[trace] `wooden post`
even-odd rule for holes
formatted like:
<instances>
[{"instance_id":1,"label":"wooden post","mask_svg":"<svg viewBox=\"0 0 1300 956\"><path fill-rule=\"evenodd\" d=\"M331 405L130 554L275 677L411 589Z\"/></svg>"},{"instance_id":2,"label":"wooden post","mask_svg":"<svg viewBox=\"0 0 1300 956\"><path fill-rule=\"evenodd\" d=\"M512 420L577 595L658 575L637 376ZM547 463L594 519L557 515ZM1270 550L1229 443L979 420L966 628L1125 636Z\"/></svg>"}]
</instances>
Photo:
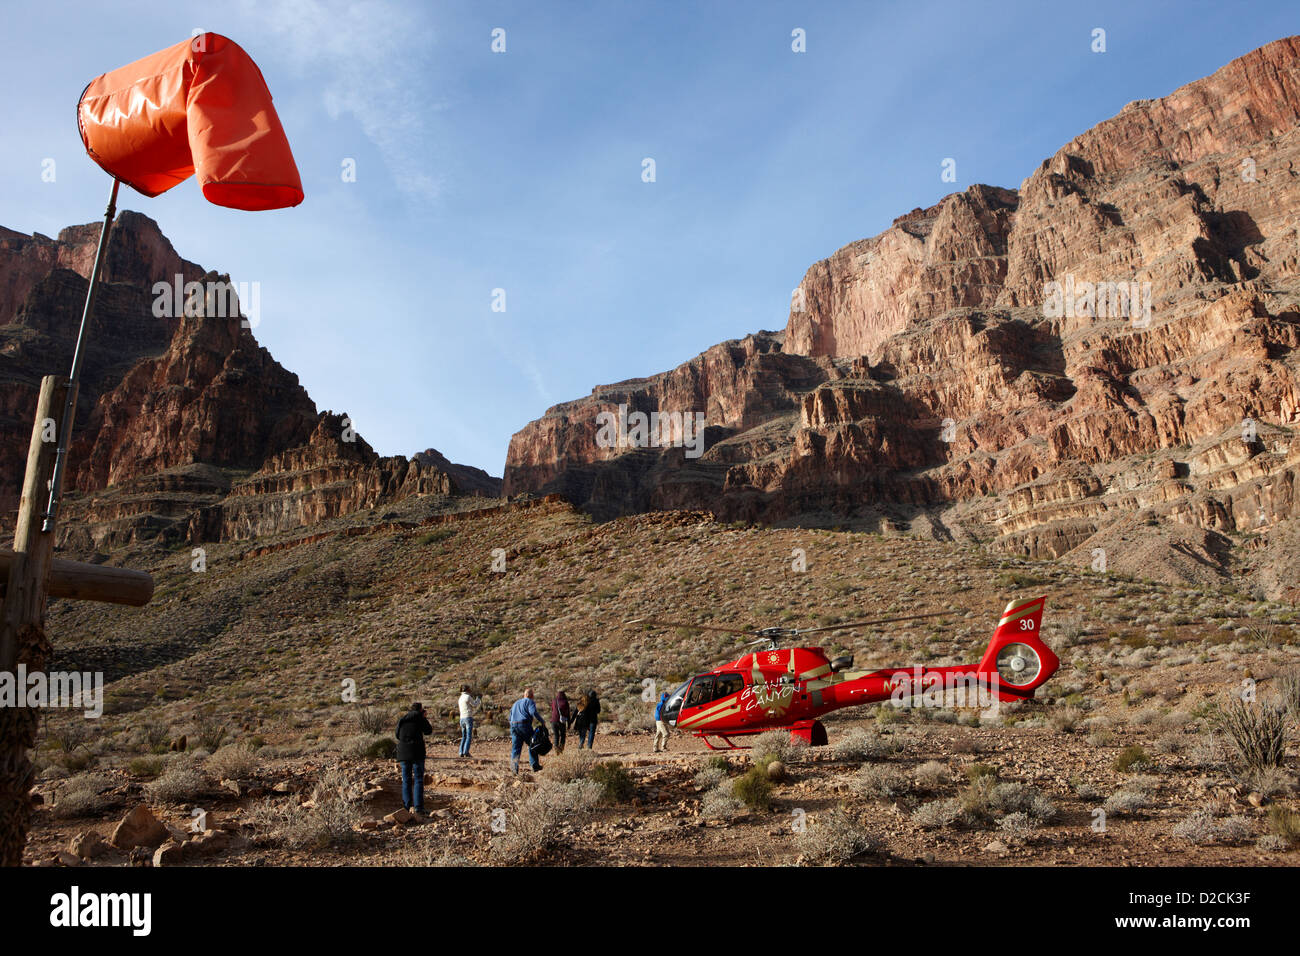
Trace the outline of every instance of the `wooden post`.
<instances>
[{"instance_id":1,"label":"wooden post","mask_svg":"<svg viewBox=\"0 0 1300 956\"><path fill-rule=\"evenodd\" d=\"M68 383L60 376L46 376L42 381L30 445L14 541L14 556L10 562L0 625L0 671L14 673L19 662L26 665L28 672L44 671L50 648L44 632L44 621L47 599L45 586L52 557L54 533L42 531L43 511L55 456L55 440L63 425L59 418L68 404ZM0 709L0 866L20 866L28 830L33 769L28 755L35 742L38 712L30 707L4 707Z\"/></svg>"}]
</instances>

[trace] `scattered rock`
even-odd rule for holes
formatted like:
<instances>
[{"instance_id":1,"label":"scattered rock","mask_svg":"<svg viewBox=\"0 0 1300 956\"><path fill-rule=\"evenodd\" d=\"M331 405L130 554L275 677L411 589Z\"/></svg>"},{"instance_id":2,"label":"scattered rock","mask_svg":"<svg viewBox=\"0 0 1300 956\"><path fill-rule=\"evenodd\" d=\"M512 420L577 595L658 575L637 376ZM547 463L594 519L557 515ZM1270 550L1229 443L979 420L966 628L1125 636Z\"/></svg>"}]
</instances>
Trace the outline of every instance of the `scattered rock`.
<instances>
[{"instance_id":1,"label":"scattered rock","mask_svg":"<svg viewBox=\"0 0 1300 956\"><path fill-rule=\"evenodd\" d=\"M110 839L110 843L119 849L127 850L139 847L156 847L169 837L168 828L159 822L147 806L139 805L130 811L116 827Z\"/></svg>"},{"instance_id":2,"label":"scattered rock","mask_svg":"<svg viewBox=\"0 0 1300 956\"><path fill-rule=\"evenodd\" d=\"M1000 857L1006 857L1010 852L1009 848L1000 840L995 840L983 847L983 852Z\"/></svg>"},{"instance_id":3,"label":"scattered rock","mask_svg":"<svg viewBox=\"0 0 1300 956\"><path fill-rule=\"evenodd\" d=\"M92 830L77 834L70 842L69 851L81 859L86 860L93 859L110 851L111 847L104 840L99 832Z\"/></svg>"},{"instance_id":4,"label":"scattered rock","mask_svg":"<svg viewBox=\"0 0 1300 956\"><path fill-rule=\"evenodd\" d=\"M153 867L177 866L182 864L185 850L183 844L169 840L155 850L152 859Z\"/></svg>"},{"instance_id":5,"label":"scattered rock","mask_svg":"<svg viewBox=\"0 0 1300 956\"><path fill-rule=\"evenodd\" d=\"M82 858L71 852L65 850L55 853L53 859L59 864L66 866L81 866L83 861Z\"/></svg>"},{"instance_id":6,"label":"scattered rock","mask_svg":"<svg viewBox=\"0 0 1300 956\"><path fill-rule=\"evenodd\" d=\"M408 824L414 821L414 815L408 810L403 808L390 813L383 818L390 823L397 824Z\"/></svg>"}]
</instances>

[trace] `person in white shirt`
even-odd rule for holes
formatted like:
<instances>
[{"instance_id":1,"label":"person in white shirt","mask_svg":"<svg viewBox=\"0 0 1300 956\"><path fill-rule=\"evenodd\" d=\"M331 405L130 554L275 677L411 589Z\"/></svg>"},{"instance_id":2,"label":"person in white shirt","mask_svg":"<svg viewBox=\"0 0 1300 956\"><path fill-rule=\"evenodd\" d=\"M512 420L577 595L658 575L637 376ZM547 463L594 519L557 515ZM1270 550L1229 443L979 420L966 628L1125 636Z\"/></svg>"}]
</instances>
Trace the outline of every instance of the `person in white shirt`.
<instances>
[{"instance_id":1,"label":"person in white shirt","mask_svg":"<svg viewBox=\"0 0 1300 956\"><path fill-rule=\"evenodd\" d=\"M481 705L481 698L472 698L469 685L463 685L461 694L458 700L461 734L460 757L469 757L473 733L474 714Z\"/></svg>"}]
</instances>

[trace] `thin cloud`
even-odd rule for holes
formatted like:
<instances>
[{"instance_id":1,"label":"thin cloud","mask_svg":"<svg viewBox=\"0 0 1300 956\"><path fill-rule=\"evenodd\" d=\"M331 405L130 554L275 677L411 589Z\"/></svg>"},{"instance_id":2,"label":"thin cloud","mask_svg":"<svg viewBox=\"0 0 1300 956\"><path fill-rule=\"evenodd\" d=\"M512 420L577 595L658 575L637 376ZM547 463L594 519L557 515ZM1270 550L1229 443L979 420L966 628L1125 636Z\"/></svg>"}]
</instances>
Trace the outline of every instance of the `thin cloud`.
<instances>
[{"instance_id":1,"label":"thin cloud","mask_svg":"<svg viewBox=\"0 0 1300 956\"><path fill-rule=\"evenodd\" d=\"M448 109L447 104L428 100L428 71L418 54L431 48L435 37L431 24L418 22L423 11L380 0L345 2L338 0L281 0L276 4L259 0L243 0L244 15L261 23L273 38L294 71L319 89L322 105L332 120L347 115L354 117L385 160L397 188L412 199L433 202L441 194L444 180L429 169L429 145L437 140L426 126L429 114Z\"/></svg>"}]
</instances>

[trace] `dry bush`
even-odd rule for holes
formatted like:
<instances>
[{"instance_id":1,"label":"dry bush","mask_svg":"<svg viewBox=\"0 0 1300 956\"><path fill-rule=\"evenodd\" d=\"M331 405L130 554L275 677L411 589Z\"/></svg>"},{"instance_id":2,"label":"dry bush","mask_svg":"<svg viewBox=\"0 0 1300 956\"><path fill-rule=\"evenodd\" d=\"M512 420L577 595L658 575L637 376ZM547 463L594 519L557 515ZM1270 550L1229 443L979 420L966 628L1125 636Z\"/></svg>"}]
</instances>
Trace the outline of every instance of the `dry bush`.
<instances>
[{"instance_id":1,"label":"dry bush","mask_svg":"<svg viewBox=\"0 0 1300 956\"><path fill-rule=\"evenodd\" d=\"M1246 839L1250 832L1249 822L1240 816L1217 818L1209 808L1202 807L1196 810L1173 828L1173 836L1200 846L1218 843L1239 843Z\"/></svg>"},{"instance_id":2,"label":"dry bush","mask_svg":"<svg viewBox=\"0 0 1300 956\"><path fill-rule=\"evenodd\" d=\"M1024 842L1032 838L1039 826L1039 820L1029 813L1018 811L1005 815L998 823L998 828L1007 840L1017 843Z\"/></svg>"},{"instance_id":3,"label":"dry bush","mask_svg":"<svg viewBox=\"0 0 1300 956\"><path fill-rule=\"evenodd\" d=\"M715 819L730 820L746 810L744 804L738 799L734 795L730 781L725 781L707 792L701 802L700 815L707 820Z\"/></svg>"},{"instance_id":4,"label":"dry bush","mask_svg":"<svg viewBox=\"0 0 1300 956\"><path fill-rule=\"evenodd\" d=\"M566 783L587 777L598 762L597 758L591 750L569 747L562 753L553 757L546 763L546 779L560 783Z\"/></svg>"},{"instance_id":5,"label":"dry bush","mask_svg":"<svg viewBox=\"0 0 1300 956\"><path fill-rule=\"evenodd\" d=\"M1269 809L1266 824L1270 834L1286 842L1287 846L1293 847L1300 846L1300 813L1277 804L1273 804Z\"/></svg>"},{"instance_id":6,"label":"dry bush","mask_svg":"<svg viewBox=\"0 0 1300 956\"><path fill-rule=\"evenodd\" d=\"M1031 786L1021 783L1010 782L995 784L989 795L989 806L995 814L1025 813L1038 821L1048 821L1056 816L1057 810L1047 797Z\"/></svg>"},{"instance_id":7,"label":"dry bush","mask_svg":"<svg viewBox=\"0 0 1300 956\"><path fill-rule=\"evenodd\" d=\"M363 706L355 711L355 720L358 730L362 733L372 735L386 735L391 732L390 722L395 727L396 721L390 721L389 715L381 708L370 706Z\"/></svg>"},{"instance_id":8,"label":"dry bush","mask_svg":"<svg viewBox=\"0 0 1300 956\"><path fill-rule=\"evenodd\" d=\"M801 741L796 742L788 730L775 729L764 732L755 737L750 752L751 759L756 763L768 758L778 760L787 765L797 762L808 746Z\"/></svg>"},{"instance_id":9,"label":"dry bush","mask_svg":"<svg viewBox=\"0 0 1300 956\"><path fill-rule=\"evenodd\" d=\"M1280 706L1284 709L1293 717L1300 718L1300 669L1294 668L1276 677L1276 692L1278 696Z\"/></svg>"},{"instance_id":10,"label":"dry bush","mask_svg":"<svg viewBox=\"0 0 1300 956\"><path fill-rule=\"evenodd\" d=\"M1214 723L1232 745L1239 762L1230 769L1239 774L1280 766L1285 754L1287 712L1282 706L1265 702L1248 703L1236 698L1213 714Z\"/></svg>"},{"instance_id":11,"label":"dry bush","mask_svg":"<svg viewBox=\"0 0 1300 956\"><path fill-rule=\"evenodd\" d=\"M932 760L922 764L915 769L915 779L917 787L926 791L936 791L949 782L950 774L947 766L941 762Z\"/></svg>"},{"instance_id":12,"label":"dry bush","mask_svg":"<svg viewBox=\"0 0 1300 956\"><path fill-rule=\"evenodd\" d=\"M66 818L97 815L113 805L113 801L101 792L114 786L112 778L105 774L87 773L72 777L60 788L57 801L53 809L54 816L61 818Z\"/></svg>"},{"instance_id":13,"label":"dry bush","mask_svg":"<svg viewBox=\"0 0 1300 956\"><path fill-rule=\"evenodd\" d=\"M954 798L945 798L920 805L912 812L911 817L912 822L926 829L930 829L953 826L965 821L965 814L961 800Z\"/></svg>"},{"instance_id":14,"label":"dry bush","mask_svg":"<svg viewBox=\"0 0 1300 956\"><path fill-rule=\"evenodd\" d=\"M172 765L162 774L142 788L145 795L152 800L176 804L186 803L209 792L209 784L204 776L191 768L180 765Z\"/></svg>"},{"instance_id":15,"label":"dry bush","mask_svg":"<svg viewBox=\"0 0 1300 956\"><path fill-rule=\"evenodd\" d=\"M1151 789L1131 781L1109 796L1103 804L1103 808L1106 813L1132 813L1150 807L1153 797Z\"/></svg>"},{"instance_id":16,"label":"dry bush","mask_svg":"<svg viewBox=\"0 0 1300 956\"><path fill-rule=\"evenodd\" d=\"M911 786L910 781L906 774L900 770L889 765L866 765L859 772L850 784L855 794L869 799L882 798L890 798L907 793Z\"/></svg>"},{"instance_id":17,"label":"dry bush","mask_svg":"<svg viewBox=\"0 0 1300 956\"><path fill-rule=\"evenodd\" d=\"M219 780L223 779L240 780L252 776L260 766L260 759L250 747L244 744L230 744L220 748L204 762L204 769L213 775Z\"/></svg>"},{"instance_id":18,"label":"dry bush","mask_svg":"<svg viewBox=\"0 0 1300 956\"><path fill-rule=\"evenodd\" d=\"M803 831L796 834L795 845L805 863L816 865L833 865L847 862L864 853L877 850L879 842L860 827L846 812L837 808L814 818Z\"/></svg>"},{"instance_id":19,"label":"dry bush","mask_svg":"<svg viewBox=\"0 0 1300 956\"><path fill-rule=\"evenodd\" d=\"M602 799L602 788L591 780L577 780L563 784L545 783L515 805L505 816L505 831L492 839L490 854L495 862L511 865L535 860L559 842L562 825L581 818Z\"/></svg>"},{"instance_id":20,"label":"dry bush","mask_svg":"<svg viewBox=\"0 0 1300 956\"><path fill-rule=\"evenodd\" d=\"M844 760L857 761L882 758L898 752L901 746L895 741L886 739L874 731L862 728L854 728L836 743L832 749L836 757Z\"/></svg>"},{"instance_id":21,"label":"dry bush","mask_svg":"<svg viewBox=\"0 0 1300 956\"><path fill-rule=\"evenodd\" d=\"M727 772L720 767L713 765L708 765L696 773L693 779L694 785L701 790L707 790L716 787L728 778Z\"/></svg>"}]
</instances>

